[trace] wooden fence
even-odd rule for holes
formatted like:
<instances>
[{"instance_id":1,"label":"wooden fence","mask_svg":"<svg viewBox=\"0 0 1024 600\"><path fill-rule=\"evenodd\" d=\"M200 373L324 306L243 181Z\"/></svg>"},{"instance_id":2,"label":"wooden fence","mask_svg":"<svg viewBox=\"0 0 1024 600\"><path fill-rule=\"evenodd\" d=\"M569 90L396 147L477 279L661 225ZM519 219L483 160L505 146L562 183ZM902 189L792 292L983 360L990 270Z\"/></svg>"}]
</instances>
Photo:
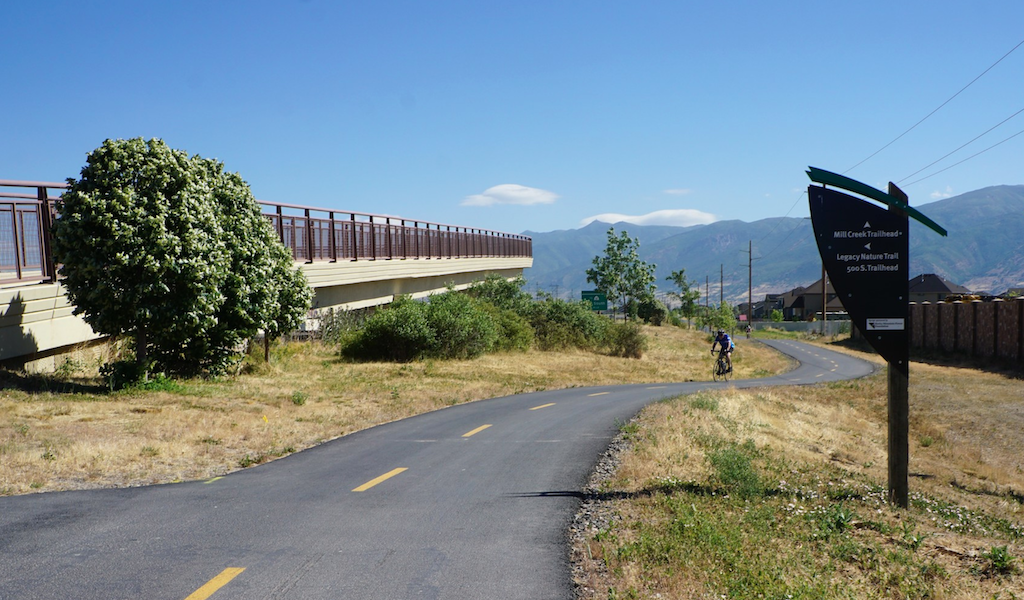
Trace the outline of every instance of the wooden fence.
<instances>
[{"instance_id":1,"label":"wooden fence","mask_svg":"<svg viewBox=\"0 0 1024 600\"><path fill-rule=\"evenodd\" d=\"M1024 298L1006 300L941 303L910 303L910 344L912 349L931 351L981 358L990 358L1024 366Z\"/></svg>"}]
</instances>

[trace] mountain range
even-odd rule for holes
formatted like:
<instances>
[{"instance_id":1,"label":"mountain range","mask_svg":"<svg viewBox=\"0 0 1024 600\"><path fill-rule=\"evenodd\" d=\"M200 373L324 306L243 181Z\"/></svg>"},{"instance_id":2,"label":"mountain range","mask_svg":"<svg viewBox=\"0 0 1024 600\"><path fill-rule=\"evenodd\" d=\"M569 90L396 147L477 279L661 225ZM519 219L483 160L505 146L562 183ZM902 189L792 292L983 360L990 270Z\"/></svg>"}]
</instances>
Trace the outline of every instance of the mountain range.
<instances>
[{"instance_id":1,"label":"mountain range","mask_svg":"<svg viewBox=\"0 0 1024 600\"><path fill-rule=\"evenodd\" d=\"M687 227L640 226L622 222L613 224L594 222L580 229L545 232L524 232L533 238L534 266L524 272L528 291L543 291L565 298L580 298L580 291L592 289L585 276L595 257L604 253L609 227L618 233L624 230L640 242L640 258L655 265L659 294L674 290L666 278L672 272L683 268L688 279L716 303L720 296L734 304L748 300L748 273L754 301L762 299L766 293L779 293L812 283L821 277L821 264L809 218L776 217L750 222L731 220ZM975 292L999 294L1012 287L1024 287L1024 185L1004 185L985 188L915 207L949 232L947 238L910 219L910 276L932 272ZM753 262L749 262L748 249L752 245Z\"/></svg>"}]
</instances>

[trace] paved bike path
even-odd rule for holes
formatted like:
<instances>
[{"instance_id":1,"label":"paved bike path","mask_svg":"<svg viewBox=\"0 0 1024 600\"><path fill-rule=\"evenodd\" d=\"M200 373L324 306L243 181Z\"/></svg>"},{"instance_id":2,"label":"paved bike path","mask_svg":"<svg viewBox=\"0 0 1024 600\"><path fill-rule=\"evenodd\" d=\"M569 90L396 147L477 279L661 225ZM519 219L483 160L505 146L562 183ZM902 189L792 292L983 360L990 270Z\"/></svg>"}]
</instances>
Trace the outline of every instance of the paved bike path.
<instances>
[{"instance_id":1,"label":"paved bike path","mask_svg":"<svg viewBox=\"0 0 1024 600\"><path fill-rule=\"evenodd\" d=\"M875 368L867 362L821 348L787 340L762 341L796 358L800 364L790 372L765 379L580 388L518 395L464 404L365 430L273 462L209 481L134 488L52 493L0 498L0 599L114 599L223 600L293 598L572 598L566 531L590 471L621 425L651 401L712 388L807 384L865 376Z\"/></svg>"}]
</instances>

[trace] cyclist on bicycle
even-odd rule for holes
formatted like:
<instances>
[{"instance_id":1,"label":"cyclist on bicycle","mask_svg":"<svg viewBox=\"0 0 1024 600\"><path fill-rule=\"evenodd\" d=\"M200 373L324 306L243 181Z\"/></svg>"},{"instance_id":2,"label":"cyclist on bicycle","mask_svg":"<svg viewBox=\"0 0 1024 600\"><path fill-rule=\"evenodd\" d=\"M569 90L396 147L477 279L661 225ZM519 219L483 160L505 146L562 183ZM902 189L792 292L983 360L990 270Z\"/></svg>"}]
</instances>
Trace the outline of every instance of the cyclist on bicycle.
<instances>
[{"instance_id":1,"label":"cyclist on bicycle","mask_svg":"<svg viewBox=\"0 0 1024 600\"><path fill-rule=\"evenodd\" d=\"M714 354L716 345L720 345L719 356L724 356L728 367L728 373L733 370L731 354L735 347L729 335L724 330L719 329L711 347L711 353Z\"/></svg>"}]
</instances>

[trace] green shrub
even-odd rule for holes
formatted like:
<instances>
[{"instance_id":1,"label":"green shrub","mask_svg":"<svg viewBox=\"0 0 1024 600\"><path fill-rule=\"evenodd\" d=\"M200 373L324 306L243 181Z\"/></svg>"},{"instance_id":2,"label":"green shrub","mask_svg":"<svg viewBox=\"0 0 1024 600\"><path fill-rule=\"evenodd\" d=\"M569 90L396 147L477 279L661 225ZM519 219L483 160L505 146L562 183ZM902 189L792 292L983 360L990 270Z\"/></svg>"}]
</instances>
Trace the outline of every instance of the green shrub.
<instances>
[{"instance_id":1,"label":"green shrub","mask_svg":"<svg viewBox=\"0 0 1024 600\"><path fill-rule=\"evenodd\" d=\"M607 336L609 349L609 353L614 356L640 359L648 348L648 339L637 322L614 323L609 329Z\"/></svg>"},{"instance_id":2,"label":"green shrub","mask_svg":"<svg viewBox=\"0 0 1024 600\"><path fill-rule=\"evenodd\" d=\"M319 326L316 333L319 338L330 344L344 345L356 335L367 319L367 312L362 310L354 311L329 308L319 313Z\"/></svg>"},{"instance_id":3,"label":"green shrub","mask_svg":"<svg viewBox=\"0 0 1024 600\"><path fill-rule=\"evenodd\" d=\"M100 376L103 378L107 386L111 391L115 391L130 387L142 382L145 377L148 369L146 365L141 365L137 363L133 356L127 359L104 364L99 371Z\"/></svg>"},{"instance_id":4,"label":"green shrub","mask_svg":"<svg viewBox=\"0 0 1024 600\"><path fill-rule=\"evenodd\" d=\"M533 302L531 296L522 290L525 280L520 276L510 280L492 273L483 280L472 285L466 292L471 296L487 302L499 308L512 311L525 318L529 316Z\"/></svg>"},{"instance_id":5,"label":"green shrub","mask_svg":"<svg viewBox=\"0 0 1024 600\"><path fill-rule=\"evenodd\" d=\"M434 342L434 333L428 321L426 304L413 300L407 296L399 296L392 304L375 312L367 319L359 333L347 344L342 347L342 354L350 358L368 360L387 360L405 362L421 357L430 350Z\"/></svg>"},{"instance_id":6,"label":"green shrub","mask_svg":"<svg viewBox=\"0 0 1024 600\"><path fill-rule=\"evenodd\" d=\"M531 311L530 322L535 331L538 347L543 350L552 350L574 348L592 350L604 344L607 331L611 323L608 319L592 312L588 303L580 302L568 302L557 299L548 298L542 302L534 303Z\"/></svg>"},{"instance_id":7,"label":"green shrub","mask_svg":"<svg viewBox=\"0 0 1024 600\"><path fill-rule=\"evenodd\" d=\"M527 320L512 310L500 308L486 301L480 306L489 316L496 328L497 336L493 347L495 351L509 352L513 351L524 352L528 350L533 346L535 339L534 331Z\"/></svg>"},{"instance_id":8,"label":"green shrub","mask_svg":"<svg viewBox=\"0 0 1024 600\"><path fill-rule=\"evenodd\" d=\"M661 326L664 321L668 319L669 311L663 302L652 297L639 303L638 311L638 315L645 323L652 324L656 326Z\"/></svg>"},{"instance_id":9,"label":"green shrub","mask_svg":"<svg viewBox=\"0 0 1024 600\"><path fill-rule=\"evenodd\" d=\"M446 358L473 358L490 351L526 351L535 343L542 350L574 348L594 350L606 347L611 321L591 311L588 304L549 298L542 302L519 302L530 297L518 291L521 283L490 278L476 288L478 296L452 291L433 296L428 302L417 302L402 296L389 306L378 310L363 323L362 328L341 336L342 355L352 359L408 361L423 357ZM637 329L621 335L617 350L621 356L642 356L647 339ZM497 299L497 304L483 298Z\"/></svg>"},{"instance_id":10,"label":"green shrub","mask_svg":"<svg viewBox=\"0 0 1024 600\"><path fill-rule=\"evenodd\" d=\"M427 321L433 333L433 340L430 347L430 355L440 358L474 358L492 349L497 337L497 330L488 313L481 308L480 302L464 294L449 290L448 292L431 297L426 313Z\"/></svg>"},{"instance_id":11,"label":"green shrub","mask_svg":"<svg viewBox=\"0 0 1024 600\"><path fill-rule=\"evenodd\" d=\"M752 459L756 452L753 442L749 440L741 445L733 443L715 449L708 453L707 458L712 467L715 481L726 491L744 499L756 497L764 494L764 488L760 478L753 464Z\"/></svg>"}]
</instances>

